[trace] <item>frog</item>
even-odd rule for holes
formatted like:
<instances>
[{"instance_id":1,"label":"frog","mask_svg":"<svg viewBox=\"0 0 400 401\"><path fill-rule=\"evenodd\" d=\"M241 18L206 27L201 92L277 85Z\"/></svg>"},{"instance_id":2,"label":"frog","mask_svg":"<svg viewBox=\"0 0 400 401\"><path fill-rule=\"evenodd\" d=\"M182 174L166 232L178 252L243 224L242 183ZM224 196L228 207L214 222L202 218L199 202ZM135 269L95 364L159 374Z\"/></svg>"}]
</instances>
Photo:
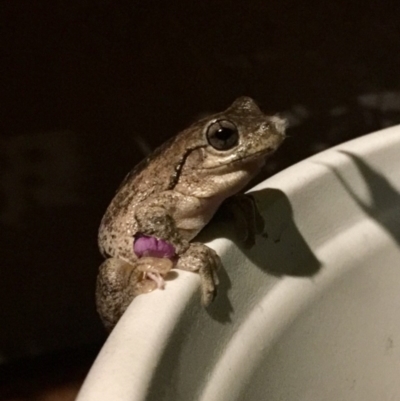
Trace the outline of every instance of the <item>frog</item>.
<instances>
[{"instance_id":1,"label":"frog","mask_svg":"<svg viewBox=\"0 0 400 401\"><path fill-rule=\"evenodd\" d=\"M222 268L221 259L213 249L203 243L195 241L196 236L209 222L224 201L241 192L263 167L267 158L273 154L284 141L287 122L277 115L265 115L252 98L244 96L235 100L225 111L202 118L168 140L140 163L126 176L108 207L101 221L98 236L99 249L105 259L99 269L96 288L96 303L98 312L104 324L110 332L135 297L163 287L165 277L173 268L198 273L200 277L201 303L207 308L215 298L219 281L217 271ZM135 247L143 237L152 239L163 245L167 244L173 251L167 258L149 253L139 256L135 251Z\"/></svg>"}]
</instances>

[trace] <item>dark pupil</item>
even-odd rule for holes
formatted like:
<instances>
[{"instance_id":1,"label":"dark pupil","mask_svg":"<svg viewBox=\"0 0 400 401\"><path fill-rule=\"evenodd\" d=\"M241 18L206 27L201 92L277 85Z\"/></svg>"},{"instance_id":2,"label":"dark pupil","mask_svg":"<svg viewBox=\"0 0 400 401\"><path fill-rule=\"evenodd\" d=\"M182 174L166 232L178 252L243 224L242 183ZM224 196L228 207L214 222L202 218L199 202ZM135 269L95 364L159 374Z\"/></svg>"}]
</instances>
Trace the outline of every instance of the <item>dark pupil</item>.
<instances>
[{"instance_id":1,"label":"dark pupil","mask_svg":"<svg viewBox=\"0 0 400 401\"><path fill-rule=\"evenodd\" d=\"M216 130L215 136L217 139L224 142L228 140L234 133L235 132L231 129L227 128L220 128L217 132Z\"/></svg>"}]
</instances>

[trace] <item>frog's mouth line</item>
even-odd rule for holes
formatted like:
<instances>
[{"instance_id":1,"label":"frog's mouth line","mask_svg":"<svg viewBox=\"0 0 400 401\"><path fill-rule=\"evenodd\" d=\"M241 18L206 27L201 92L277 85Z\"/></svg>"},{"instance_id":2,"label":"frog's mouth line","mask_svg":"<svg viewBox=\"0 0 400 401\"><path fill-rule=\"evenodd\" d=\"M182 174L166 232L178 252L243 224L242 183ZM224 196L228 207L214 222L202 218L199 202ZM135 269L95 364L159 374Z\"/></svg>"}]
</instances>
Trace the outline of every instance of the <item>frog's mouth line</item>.
<instances>
[{"instance_id":1,"label":"frog's mouth line","mask_svg":"<svg viewBox=\"0 0 400 401\"><path fill-rule=\"evenodd\" d=\"M225 168L236 164L242 161L254 161L254 159L260 159L260 161L264 161L277 150L279 146L276 148L269 148L266 150L259 151L250 155L248 155L235 159L229 161L229 162L221 164L220 165L206 168L202 168L198 169L199 171L204 170L215 170ZM260 155L265 155L265 157L260 157Z\"/></svg>"},{"instance_id":2,"label":"frog's mouth line","mask_svg":"<svg viewBox=\"0 0 400 401\"><path fill-rule=\"evenodd\" d=\"M206 168L200 168L196 170L198 171L216 170L215 171L226 169L227 167L234 166L242 161L252 161L255 159L260 159L260 165L264 163L266 158L274 153L279 147L285 138L283 134L282 140L277 146L273 147L268 147L266 150L264 149L249 155L244 156L227 162L219 165ZM203 145L199 145L192 148L188 149L181 159L180 162L175 169L175 171L171 178L168 189L173 189L177 183L181 174L182 169L186 160L192 152L198 149L207 147ZM263 154L264 158L259 157Z\"/></svg>"}]
</instances>

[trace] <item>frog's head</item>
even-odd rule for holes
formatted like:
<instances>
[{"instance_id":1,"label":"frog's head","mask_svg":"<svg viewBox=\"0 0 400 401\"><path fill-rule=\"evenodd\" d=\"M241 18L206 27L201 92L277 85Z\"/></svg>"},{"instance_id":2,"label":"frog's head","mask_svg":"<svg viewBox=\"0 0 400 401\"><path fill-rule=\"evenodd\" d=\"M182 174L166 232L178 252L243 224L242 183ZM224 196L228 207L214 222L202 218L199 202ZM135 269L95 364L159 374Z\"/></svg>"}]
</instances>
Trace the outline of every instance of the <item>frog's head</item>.
<instances>
[{"instance_id":1,"label":"frog's head","mask_svg":"<svg viewBox=\"0 0 400 401\"><path fill-rule=\"evenodd\" d=\"M263 113L252 99L248 97L241 97L234 102L227 110L214 116L208 120L203 129L204 141L208 144L203 149L204 153L203 168L207 169L220 168L225 165L230 165L237 162L245 163L255 159L261 159L263 160L277 150L285 138L286 121L280 117L274 116L268 116Z\"/></svg>"},{"instance_id":2,"label":"frog's head","mask_svg":"<svg viewBox=\"0 0 400 401\"><path fill-rule=\"evenodd\" d=\"M180 181L181 186L203 195L216 193L217 191L231 193L240 190L257 173L267 157L274 153L282 143L285 138L286 121L278 116L266 116L252 99L248 97L240 97L228 109L222 112L201 120L184 132L180 138L182 146L186 146L186 152L182 151L181 162L176 170L175 185Z\"/></svg>"}]
</instances>

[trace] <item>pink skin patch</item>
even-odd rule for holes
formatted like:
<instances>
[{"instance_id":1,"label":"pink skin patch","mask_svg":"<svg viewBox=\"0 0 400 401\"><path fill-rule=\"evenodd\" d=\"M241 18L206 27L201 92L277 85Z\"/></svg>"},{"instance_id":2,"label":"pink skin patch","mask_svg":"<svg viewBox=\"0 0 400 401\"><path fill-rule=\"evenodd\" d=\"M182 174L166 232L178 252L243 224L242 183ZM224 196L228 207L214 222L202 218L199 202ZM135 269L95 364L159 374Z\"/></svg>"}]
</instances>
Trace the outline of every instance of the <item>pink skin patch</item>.
<instances>
[{"instance_id":1,"label":"pink skin patch","mask_svg":"<svg viewBox=\"0 0 400 401\"><path fill-rule=\"evenodd\" d=\"M144 256L147 256L159 258L167 258L172 259L175 255L175 249L173 245L166 241L150 236L140 234L135 236L134 245L134 253L140 258Z\"/></svg>"},{"instance_id":2,"label":"pink skin patch","mask_svg":"<svg viewBox=\"0 0 400 401\"><path fill-rule=\"evenodd\" d=\"M175 251L175 247L167 241L155 238L155 237L138 234L134 240L134 253L140 258L145 257L164 258L171 259L176 256ZM156 271L150 271L145 273L145 277L152 280L156 283L158 289L163 289L165 286L163 275Z\"/></svg>"}]
</instances>

